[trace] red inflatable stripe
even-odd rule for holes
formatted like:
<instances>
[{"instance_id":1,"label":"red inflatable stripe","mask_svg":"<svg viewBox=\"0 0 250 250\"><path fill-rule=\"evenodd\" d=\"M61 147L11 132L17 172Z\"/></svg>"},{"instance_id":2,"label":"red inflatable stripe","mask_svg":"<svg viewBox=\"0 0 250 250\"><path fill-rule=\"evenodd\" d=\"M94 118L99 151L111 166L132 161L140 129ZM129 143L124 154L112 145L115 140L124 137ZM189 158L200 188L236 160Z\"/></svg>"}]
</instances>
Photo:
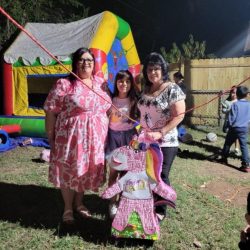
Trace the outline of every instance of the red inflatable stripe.
<instances>
[{"instance_id":1,"label":"red inflatable stripe","mask_svg":"<svg viewBox=\"0 0 250 250\"><path fill-rule=\"evenodd\" d=\"M8 133L19 133L21 130L21 126L17 124L14 124L10 125L4 125L0 126L0 130L3 130Z\"/></svg>"}]
</instances>

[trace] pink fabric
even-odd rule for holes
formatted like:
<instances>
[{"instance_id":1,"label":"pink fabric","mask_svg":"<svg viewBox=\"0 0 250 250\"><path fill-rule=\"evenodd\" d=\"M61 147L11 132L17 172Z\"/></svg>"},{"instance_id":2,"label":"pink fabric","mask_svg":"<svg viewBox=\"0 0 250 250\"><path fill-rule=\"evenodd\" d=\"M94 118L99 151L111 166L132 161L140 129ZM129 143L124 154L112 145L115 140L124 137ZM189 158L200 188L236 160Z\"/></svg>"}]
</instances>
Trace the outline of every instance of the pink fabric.
<instances>
[{"instance_id":1,"label":"pink fabric","mask_svg":"<svg viewBox=\"0 0 250 250\"><path fill-rule=\"evenodd\" d=\"M101 197L105 199L109 199L111 198L115 195L120 193L122 191L119 185L117 184L119 183L116 183L112 185L112 186L105 190L101 196L103 196Z\"/></svg>"},{"instance_id":2,"label":"pink fabric","mask_svg":"<svg viewBox=\"0 0 250 250\"><path fill-rule=\"evenodd\" d=\"M141 200L134 200L128 199L124 197L121 197L118 210L116 215L112 223L112 227L120 231L124 230L128 223L129 217L129 216L132 212L136 212L138 213L142 223L144 231L147 234L152 234L156 232L159 232L159 227L156 216L154 212L154 210L153 199Z\"/></svg>"},{"instance_id":3,"label":"pink fabric","mask_svg":"<svg viewBox=\"0 0 250 250\"><path fill-rule=\"evenodd\" d=\"M47 97L44 107L45 110L54 112L58 114L55 129L55 148L51 153L49 173L49 180L57 187L69 188L79 192L89 189L96 192L104 180L104 146L106 138L108 126L108 118L106 112L111 105L82 84L79 80L75 80L72 84L67 78L59 79ZM101 85L104 81L98 77L94 77L93 86L96 92L110 102L112 101L107 94L102 90Z\"/></svg>"},{"instance_id":4,"label":"pink fabric","mask_svg":"<svg viewBox=\"0 0 250 250\"><path fill-rule=\"evenodd\" d=\"M129 116L131 104L129 98L126 98L122 99L117 97L114 97L112 101L113 105L118 109L116 109L112 106L108 113L110 113L110 117L109 128L116 131L126 131L132 129L134 126L134 124L130 122L128 118L122 115L123 114L127 114L125 115Z\"/></svg>"},{"instance_id":5,"label":"pink fabric","mask_svg":"<svg viewBox=\"0 0 250 250\"><path fill-rule=\"evenodd\" d=\"M154 201L152 191L156 192L171 203L174 203L176 199L176 192L172 188L161 181L158 183L153 182L146 174L145 170L146 162L146 151L139 151L127 146L123 146L113 151L109 159L111 167L113 165L115 169L119 169L128 171L119 181L112 186L106 189L102 196L104 198L108 199L121 192L122 192L117 213L113 221L112 227L120 231L124 230L128 224L129 217L132 212L137 212L142 222L143 228L145 233L150 234L157 232L159 233L159 227L154 210ZM145 185L140 186L132 185L132 183L145 183ZM131 184L131 189L127 189L125 188ZM112 159L116 161L116 163L112 164ZM148 195L148 198L141 198L144 196ZM142 174L144 171L145 175Z\"/></svg>"},{"instance_id":6,"label":"pink fabric","mask_svg":"<svg viewBox=\"0 0 250 250\"><path fill-rule=\"evenodd\" d=\"M167 200L174 201L176 201L177 196L175 191L174 191L172 187L166 184L162 181L153 189L153 192L157 193L159 195Z\"/></svg>"},{"instance_id":7,"label":"pink fabric","mask_svg":"<svg viewBox=\"0 0 250 250\"><path fill-rule=\"evenodd\" d=\"M122 163L121 166L118 165L117 167L114 166L113 168L117 170L123 170L127 171L128 170L134 172L132 171L138 172L144 170L145 170L145 160L146 155L145 152L141 151L136 151L128 146L122 146L124 147L117 148L117 149L113 151L111 159L124 159L127 161L123 162L125 161L120 162ZM111 161L110 165L113 166L113 164ZM120 169L120 167L123 167L125 168ZM125 158L121 156L126 156Z\"/></svg>"}]
</instances>

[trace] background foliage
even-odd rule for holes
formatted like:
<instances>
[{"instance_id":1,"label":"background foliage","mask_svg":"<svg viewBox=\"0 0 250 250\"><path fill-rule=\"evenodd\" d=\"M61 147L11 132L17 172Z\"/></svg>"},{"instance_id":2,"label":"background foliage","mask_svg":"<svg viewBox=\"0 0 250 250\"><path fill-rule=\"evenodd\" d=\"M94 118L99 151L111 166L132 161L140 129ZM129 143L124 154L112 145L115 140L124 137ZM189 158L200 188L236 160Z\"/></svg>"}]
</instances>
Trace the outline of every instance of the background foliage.
<instances>
[{"instance_id":1,"label":"background foliage","mask_svg":"<svg viewBox=\"0 0 250 250\"><path fill-rule=\"evenodd\" d=\"M216 56L212 54L206 54L206 41L199 41L195 40L193 35L191 33L189 36L189 40L188 40L183 43L182 44L180 49L176 43L172 43L172 47L171 49L167 51L165 47L161 47L160 49L161 53L166 61L170 63L177 63L181 61L183 59L200 59L213 58Z\"/></svg>"},{"instance_id":2,"label":"background foliage","mask_svg":"<svg viewBox=\"0 0 250 250\"><path fill-rule=\"evenodd\" d=\"M31 0L17 0L13 1L5 0L1 0L0 5L5 11L13 17L16 21L22 25L25 25L26 22L35 22L64 23L78 20L87 17L89 13L89 8L84 5L81 0L61 0L60 2L51 0L41 0L37 1ZM4 48L9 46L16 35L19 31L4 15L0 14L0 21L1 25L0 34L0 46Z\"/></svg>"}]
</instances>

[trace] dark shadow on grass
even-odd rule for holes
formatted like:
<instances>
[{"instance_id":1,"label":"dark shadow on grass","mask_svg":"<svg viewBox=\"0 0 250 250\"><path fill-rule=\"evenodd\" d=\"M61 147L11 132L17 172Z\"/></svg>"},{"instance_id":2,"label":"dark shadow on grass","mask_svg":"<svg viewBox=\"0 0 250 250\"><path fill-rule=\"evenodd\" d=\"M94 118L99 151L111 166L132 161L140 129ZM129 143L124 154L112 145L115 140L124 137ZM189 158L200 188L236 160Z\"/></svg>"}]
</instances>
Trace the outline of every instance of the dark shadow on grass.
<instances>
[{"instance_id":1,"label":"dark shadow on grass","mask_svg":"<svg viewBox=\"0 0 250 250\"><path fill-rule=\"evenodd\" d=\"M202 141L193 141L191 145L201 148L202 148L207 152L215 153L219 153L221 150L221 148L217 146L213 145L213 143L208 142L204 140L200 140Z\"/></svg>"},{"instance_id":2,"label":"dark shadow on grass","mask_svg":"<svg viewBox=\"0 0 250 250\"><path fill-rule=\"evenodd\" d=\"M228 163L227 164L223 163L222 164L219 160L221 156L221 154L214 154L209 156L208 155L207 160L215 163L221 164L227 167L232 168L236 170L241 172L240 168ZM239 160L239 157L231 155L231 158L238 158Z\"/></svg>"},{"instance_id":3,"label":"dark shadow on grass","mask_svg":"<svg viewBox=\"0 0 250 250\"><path fill-rule=\"evenodd\" d=\"M110 244L118 247L131 246L142 246L145 248L152 245L150 241L131 239L126 239L116 240L110 236L111 226L111 221L107 218L109 201L101 199L100 197L94 194L85 194L83 202L93 215L93 218L85 219L76 217L76 222L74 226L67 226L60 222L63 211L63 202L61 198L60 190L54 188L42 187L34 185L20 185L0 182L0 195L1 199L0 208L0 220L12 223L18 223L24 227L31 227L37 229L54 229L54 235L61 237L68 235L79 235L84 241L105 245Z\"/></svg>"},{"instance_id":4,"label":"dark shadow on grass","mask_svg":"<svg viewBox=\"0 0 250 250\"><path fill-rule=\"evenodd\" d=\"M153 242L149 240L137 239L133 239L129 238L129 239L124 238L116 239L115 238L111 236L111 226L112 222L110 221L108 217L107 216L105 220L98 220L90 218L91 219L82 219L78 220L74 230L73 228L73 234L76 234L84 239L85 242L90 242L98 245L102 245L106 246L109 245L113 245L119 248L130 247L143 247L143 249L145 249L152 246ZM62 229L59 235L61 237L68 233L61 228Z\"/></svg>"},{"instance_id":5,"label":"dark shadow on grass","mask_svg":"<svg viewBox=\"0 0 250 250\"><path fill-rule=\"evenodd\" d=\"M20 185L0 182L0 195L1 199L0 206L0 220L19 224L24 227L31 227L37 229L55 229L55 234L62 236L66 233L76 233L76 234L81 235L84 240L96 243L99 242L106 243L110 235L110 224L108 224L106 220L97 219L99 218L77 220L77 226L76 230L70 230L66 232L61 222L61 218L63 211L63 202L61 198L60 190L53 188L42 187L34 185ZM108 201L102 199L94 194L86 194L84 197L84 203L89 209L92 214L103 217L107 214L108 206Z\"/></svg>"},{"instance_id":6,"label":"dark shadow on grass","mask_svg":"<svg viewBox=\"0 0 250 250\"><path fill-rule=\"evenodd\" d=\"M45 161L40 159L41 158L35 158L30 160L33 162L36 163L45 163Z\"/></svg>"},{"instance_id":7,"label":"dark shadow on grass","mask_svg":"<svg viewBox=\"0 0 250 250\"><path fill-rule=\"evenodd\" d=\"M10 222L15 223L19 222L22 226L26 227L41 228L57 228L60 217L62 210L62 202L60 198L60 191L52 188L41 187L34 185L19 185L0 182L0 195L1 199L0 208L0 219L6 221Z\"/></svg>"},{"instance_id":8,"label":"dark shadow on grass","mask_svg":"<svg viewBox=\"0 0 250 250\"><path fill-rule=\"evenodd\" d=\"M241 172L240 168L228 163L227 165L223 164L225 166L236 170Z\"/></svg>"},{"instance_id":9,"label":"dark shadow on grass","mask_svg":"<svg viewBox=\"0 0 250 250\"><path fill-rule=\"evenodd\" d=\"M205 128L201 128L203 127L192 125L194 126L190 125L192 126L189 126L189 128L200 132L204 133L204 140L205 140L207 133L212 132L213 132L213 127L209 127L209 126ZM222 133L222 132L220 133L216 133L216 134L218 138L222 138L225 139L227 134L226 133ZM250 139L247 144L250 145ZM222 128L221 129L222 131ZM192 132L191 133L192 135Z\"/></svg>"},{"instance_id":10,"label":"dark shadow on grass","mask_svg":"<svg viewBox=\"0 0 250 250\"><path fill-rule=\"evenodd\" d=\"M221 155L221 148L213 145L213 144L203 140L201 141L192 141L191 143L185 144L187 145L187 149L179 151L178 153L178 157L188 159L206 160L220 164L217 160ZM191 149L189 151L189 145L196 146L203 149L211 154L208 156L204 154L195 152L192 152ZM231 164L226 164L228 165L223 164L226 166L230 168L232 168L238 171L242 171L239 168ZM240 157L235 156L232 154L231 153L230 158L235 158L240 159Z\"/></svg>"},{"instance_id":11,"label":"dark shadow on grass","mask_svg":"<svg viewBox=\"0 0 250 250\"><path fill-rule=\"evenodd\" d=\"M206 156L203 154L195 152L189 151L188 149L184 149L186 150L182 150L181 152L178 152L178 157L180 158L189 159L204 160L206 159Z\"/></svg>"},{"instance_id":12,"label":"dark shadow on grass","mask_svg":"<svg viewBox=\"0 0 250 250\"><path fill-rule=\"evenodd\" d=\"M192 150L192 146L196 146L200 148L202 148L207 152L214 154L218 153L221 149L218 147L208 143L209 142L203 141L194 141L194 140L188 144L182 143L185 144L186 149L182 150L179 152L178 153L178 157L183 158L189 159L206 160L207 158L207 154L200 153L193 151Z\"/></svg>"}]
</instances>

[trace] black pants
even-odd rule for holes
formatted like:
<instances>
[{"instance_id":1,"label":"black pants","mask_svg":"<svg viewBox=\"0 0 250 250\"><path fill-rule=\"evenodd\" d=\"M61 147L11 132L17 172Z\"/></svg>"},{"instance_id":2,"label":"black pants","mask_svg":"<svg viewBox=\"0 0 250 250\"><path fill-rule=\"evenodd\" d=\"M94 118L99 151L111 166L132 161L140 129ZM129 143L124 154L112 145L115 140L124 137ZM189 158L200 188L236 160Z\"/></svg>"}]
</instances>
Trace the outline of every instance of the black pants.
<instances>
[{"instance_id":1,"label":"black pants","mask_svg":"<svg viewBox=\"0 0 250 250\"><path fill-rule=\"evenodd\" d=\"M161 150L163 154L163 161L162 168L161 177L164 183L170 185L169 176L170 170L173 162L176 156L178 151L178 147L162 147ZM155 212L161 214L166 215L166 205L161 205L156 207ZM156 195L155 195L155 200L158 200L160 196Z\"/></svg>"}]
</instances>

